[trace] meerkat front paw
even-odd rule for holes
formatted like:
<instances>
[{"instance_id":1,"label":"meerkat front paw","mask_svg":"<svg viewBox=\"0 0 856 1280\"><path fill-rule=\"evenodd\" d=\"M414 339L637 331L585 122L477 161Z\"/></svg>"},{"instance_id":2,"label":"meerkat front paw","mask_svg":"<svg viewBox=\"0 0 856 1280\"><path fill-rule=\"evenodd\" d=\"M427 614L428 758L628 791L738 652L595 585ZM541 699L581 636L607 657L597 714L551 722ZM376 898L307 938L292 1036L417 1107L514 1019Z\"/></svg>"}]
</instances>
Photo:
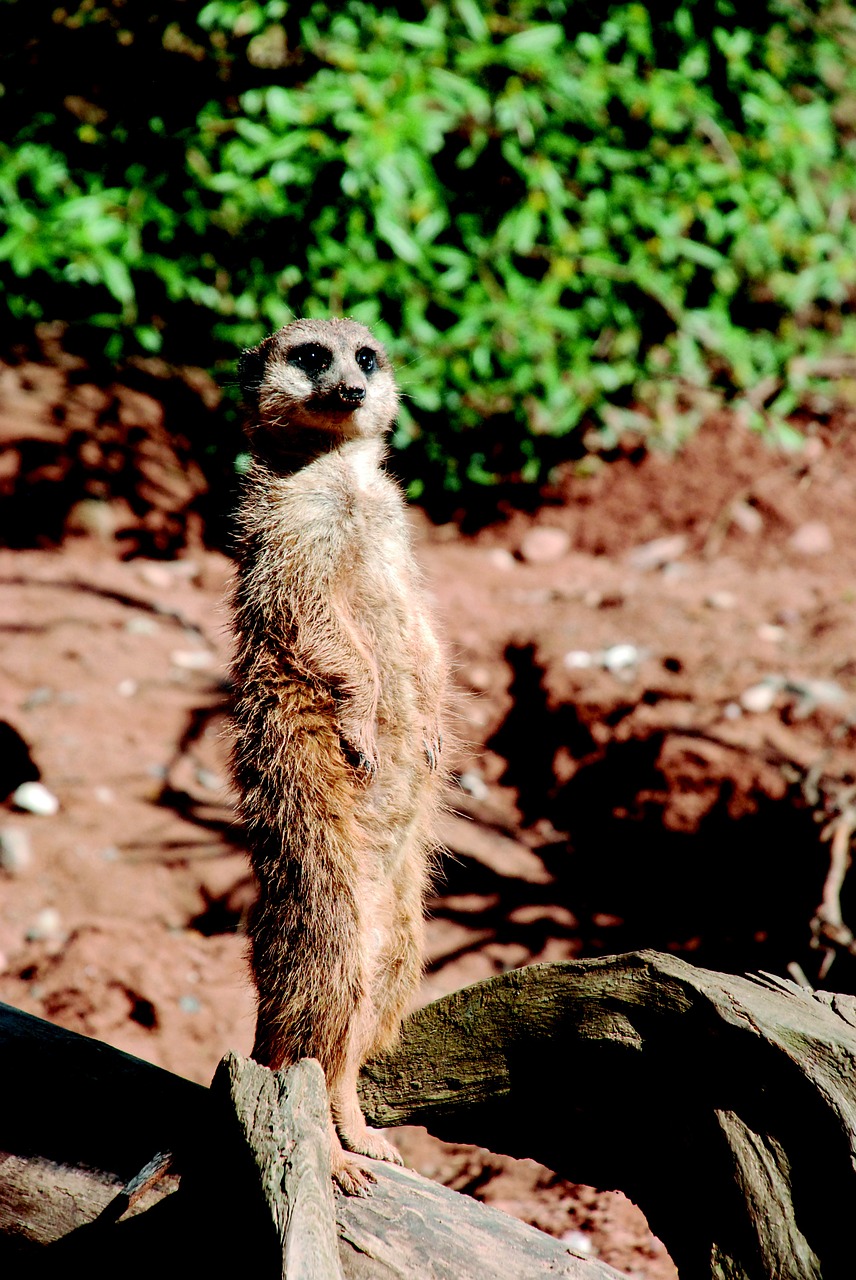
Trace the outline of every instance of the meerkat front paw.
<instances>
[{"instance_id":1,"label":"meerkat front paw","mask_svg":"<svg viewBox=\"0 0 856 1280\"><path fill-rule=\"evenodd\" d=\"M340 730L343 752L350 763L370 782L374 777L379 765L376 737L373 729L340 721Z\"/></svg>"},{"instance_id":2,"label":"meerkat front paw","mask_svg":"<svg viewBox=\"0 0 856 1280\"><path fill-rule=\"evenodd\" d=\"M432 772L436 771L439 767L439 762L443 744L442 734L438 731L432 732L426 730L423 739L423 748L429 768Z\"/></svg>"}]
</instances>

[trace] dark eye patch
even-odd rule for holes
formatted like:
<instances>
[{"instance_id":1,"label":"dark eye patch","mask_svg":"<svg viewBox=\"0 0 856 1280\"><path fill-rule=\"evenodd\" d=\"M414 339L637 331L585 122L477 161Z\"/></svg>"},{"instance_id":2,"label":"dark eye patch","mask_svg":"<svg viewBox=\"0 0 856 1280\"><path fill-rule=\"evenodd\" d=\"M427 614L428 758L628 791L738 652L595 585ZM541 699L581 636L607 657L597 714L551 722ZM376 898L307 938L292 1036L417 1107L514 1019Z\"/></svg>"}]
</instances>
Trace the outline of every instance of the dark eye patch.
<instances>
[{"instance_id":1,"label":"dark eye patch","mask_svg":"<svg viewBox=\"0 0 856 1280\"><path fill-rule=\"evenodd\" d=\"M377 360L376 353L372 348L364 347L356 352L356 361L359 367L367 374L374 372L377 367Z\"/></svg>"},{"instance_id":2,"label":"dark eye patch","mask_svg":"<svg viewBox=\"0 0 856 1280\"><path fill-rule=\"evenodd\" d=\"M329 348L317 343L304 343L292 348L286 356L289 363L295 365L305 372L308 376L313 377L330 367L333 357Z\"/></svg>"}]
</instances>

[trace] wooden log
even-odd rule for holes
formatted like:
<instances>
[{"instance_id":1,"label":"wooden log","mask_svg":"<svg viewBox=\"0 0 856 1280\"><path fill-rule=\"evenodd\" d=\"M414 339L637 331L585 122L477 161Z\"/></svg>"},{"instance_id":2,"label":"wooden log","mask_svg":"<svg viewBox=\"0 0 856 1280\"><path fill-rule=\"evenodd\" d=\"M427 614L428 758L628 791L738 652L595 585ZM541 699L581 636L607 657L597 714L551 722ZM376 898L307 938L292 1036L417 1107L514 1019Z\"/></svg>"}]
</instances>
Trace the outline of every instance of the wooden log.
<instances>
[{"instance_id":1,"label":"wooden log","mask_svg":"<svg viewBox=\"0 0 856 1280\"><path fill-rule=\"evenodd\" d=\"M232 1052L222 1059L212 1083L212 1093L228 1101L243 1140L252 1154L260 1194L268 1207L282 1253L282 1280L343 1280L339 1257L331 1167L331 1147L328 1099L323 1071L315 1060L305 1060L284 1071L271 1071Z\"/></svg>"},{"instance_id":2,"label":"wooden log","mask_svg":"<svg viewBox=\"0 0 856 1280\"><path fill-rule=\"evenodd\" d=\"M322 1178L324 1153L311 1150L318 1132L321 1105L311 1064L299 1064L295 1078L226 1056L211 1091L101 1044L0 1004L0 1253L6 1273L48 1278L81 1268L91 1275L120 1274L124 1280L174 1274L248 1274L259 1280L282 1277L284 1252L289 1280L312 1276L310 1246L325 1234L302 1199L305 1187ZM335 1197L340 1271L349 1280L494 1280L500 1275L522 1280L618 1280L618 1272L598 1262L580 1258L559 1241L405 1170L377 1164L378 1184L370 1199ZM182 1176L177 1190L174 1174L155 1186L118 1222L115 1210L130 1200L129 1188L144 1182L151 1157L169 1149ZM340 1274L334 1269L314 1272L326 1280Z\"/></svg>"},{"instance_id":3,"label":"wooden log","mask_svg":"<svg viewBox=\"0 0 856 1280\"><path fill-rule=\"evenodd\" d=\"M555 1280L626 1280L625 1276L604 1263L577 1255L573 1249L499 1211L427 1180L409 1169L382 1165L372 1195L364 1200L338 1195L336 1200L343 1269L347 1280Z\"/></svg>"},{"instance_id":4,"label":"wooden log","mask_svg":"<svg viewBox=\"0 0 856 1280\"><path fill-rule=\"evenodd\" d=\"M19 1252L57 1240L98 1217L157 1152L192 1152L210 1125L211 1099L206 1089L110 1047L0 1003L0 1231L0 1239L14 1242ZM175 1179L164 1181L134 1207L139 1213L175 1188Z\"/></svg>"},{"instance_id":5,"label":"wooden log","mask_svg":"<svg viewBox=\"0 0 856 1280\"><path fill-rule=\"evenodd\" d=\"M406 1021L399 1049L365 1068L361 1087L364 1110L374 1125L421 1124L448 1140L471 1142L513 1155L534 1157L574 1181L623 1189L641 1208L670 1251L684 1280L710 1276L724 1280L849 1280L855 1268L851 1224L840 1208L856 1199L856 999L811 993L787 981L740 978L697 969L673 957L645 952L606 960L531 966L464 989L419 1011Z\"/></svg>"}]
</instances>

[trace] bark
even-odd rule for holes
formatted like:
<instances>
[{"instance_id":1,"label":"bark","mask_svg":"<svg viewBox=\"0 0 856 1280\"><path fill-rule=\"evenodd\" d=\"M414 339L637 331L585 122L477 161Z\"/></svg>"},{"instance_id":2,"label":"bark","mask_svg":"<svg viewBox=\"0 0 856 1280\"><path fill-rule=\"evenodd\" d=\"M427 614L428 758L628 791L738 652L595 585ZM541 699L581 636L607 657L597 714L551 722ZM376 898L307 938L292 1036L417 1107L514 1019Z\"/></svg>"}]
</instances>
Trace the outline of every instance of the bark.
<instances>
[{"instance_id":1,"label":"bark","mask_svg":"<svg viewBox=\"0 0 856 1280\"><path fill-rule=\"evenodd\" d=\"M296 1280L493 1280L500 1275L522 1280L620 1280L612 1268L574 1255L566 1246L521 1223L402 1169L376 1164L378 1183L370 1199L334 1196L330 1175L326 1101L320 1067L309 1060L277 1073L228 1053L208 1090L94 1041L0 1005L0 1086L6 1103L0 1111L0 1265L7 1273L46 1278L75 1271L150 1280L151 1275L238 1274ZM151 1158L166 1149L173 1153L172 1172L135 1200L135 1193L165 1161Z\"/></svg>"},{"instance_id":2,"label":"bark","mask_svg":"<svg viewBox=\"0 0 856 1280\"><path fill-rule=\"evenodd\" d=\"M811 993L790 982L713 974L654 952L595 961L533 966L454 993L408 1018L398 1050L365 1069L361 1088L367 1115L378 1126L420 1122L441 1136L539 1160L575 1181L624 1190L643 1209L675 1259L683 1279L850 1278L854 1269L849 1219L841 1210L856 1193L856 999ZM603 1280L611 1269L575 1257L559 1242L406 1171L379 1165L377 1190L365 1200L331 1194L325 1105L317 1064L301 1063L289 1073L273 1073L227 1054L211 1091L45 1022L0 1005L0 1260L50 1276L82 1263L94 1274L150 1275L239 1268L248 1274L304 1280L341 1273L349 1280L464 1280L551 1275Z\"/></svg>"},{"instance_id":3,"label":"bark","mask_svg":"<svg viewBox=\"0 0 856 1280\"><path fill-rule=\"evenodd\" d=\"M854 1269L851 1223L841 1208L856 1198L856 999L810 992L785 980L741 978L702 970L665 955L647 952L602 960L531 966L465 989L417 1012L407 1022L399 1049L364 1070L362 1100L371 1124L423 1124L439 1136L541 1161L573 1181L622 1190L641 1207L672 1255L684 1280L703 1277L753 1280L851 1277Z\"/></svg>"}]
</instances>

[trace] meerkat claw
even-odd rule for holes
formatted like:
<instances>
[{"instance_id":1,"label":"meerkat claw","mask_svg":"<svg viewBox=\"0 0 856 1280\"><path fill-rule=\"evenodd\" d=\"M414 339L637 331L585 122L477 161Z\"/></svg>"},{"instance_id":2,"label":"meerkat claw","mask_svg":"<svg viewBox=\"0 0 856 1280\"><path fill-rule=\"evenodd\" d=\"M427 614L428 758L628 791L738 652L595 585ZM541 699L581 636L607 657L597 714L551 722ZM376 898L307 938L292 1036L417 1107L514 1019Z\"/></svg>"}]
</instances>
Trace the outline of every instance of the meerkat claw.
<instances>
[{"instance_id":1,"label":"meerkat claw","mask_svg":"<svg viewBox=\"0 0 856 1280\"><path fill-rule=\"evenodd\" d=\"M442 736L438 735L433 738L423 738L423 749L429 768L433 772L439 768L439 759L442 749Z\"/></svg>"},{"instance_id":2,"label":"meerkat claw","mask_svg":"<svg viewBox=\"0 0 856 1280\"><path fill-rule=\"evenodd\" d=\"M362 1162L352 1157L347 1157L335 1163L332 1172L333 1180L337 1186L345 1195L362 1198L368 1197L371 1193L377 1179L373 1171Z\"/></svg>"}]
</instances>

